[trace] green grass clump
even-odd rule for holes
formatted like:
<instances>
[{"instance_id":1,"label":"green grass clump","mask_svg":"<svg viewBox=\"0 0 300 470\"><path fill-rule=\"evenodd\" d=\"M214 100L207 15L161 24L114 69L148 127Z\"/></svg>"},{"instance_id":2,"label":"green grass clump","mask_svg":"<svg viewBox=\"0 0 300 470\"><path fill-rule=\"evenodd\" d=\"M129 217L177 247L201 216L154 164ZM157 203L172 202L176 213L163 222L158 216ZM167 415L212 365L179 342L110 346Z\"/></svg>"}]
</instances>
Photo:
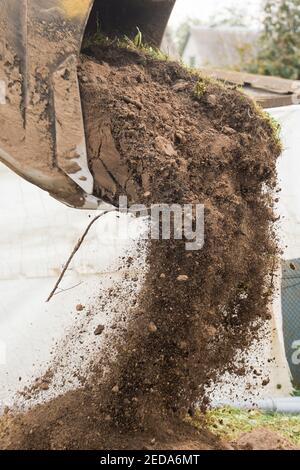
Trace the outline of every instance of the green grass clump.
<instances>
[{"instance_id":1,"label":"green grass clump","mask_svg":"<svg viewBox=\"0 0 300 470\"><path fill-rule=\"evenodd\" d=\"M299 387L295 387L293 391L292 396L296 397L300 397L300 389Z\"/></svg>"},{"instance_id":2,"label":"green grass clump","mask_svg":"<svg viewBox=\"0 0 300 470\"><path fill-rule=\"evenodd\" d=\"M207 90L208 81L204 79L199 79L201 80L198 80L195 86L194 91L194 95L199 99L204 95Z\"/></svg>"},{"instance_id":3,"label":"green grass clump","mask_svg":"<svg viewBox=\"0 0 300 470\"><path fill-rule=\"evenodd\" d=\"M283 145L281 139L281 126L279 122L267 112L265 112L261 107L261 113L263 118L268 124L271 128L273 132L273 136L276 143L279 147L281 152L283 151Z\"/></svg>"},{"instance_id":4,"label":"green grass clump","mask_svg":"<svg viewBox=\"0 0 300 470\"><path fill-rule=\"evenodd\" d=\"M279 122L265 110L264 110L260 104L259 104L247 94L243 88L239 86L236 89L242 102L245 103L251 104L256 116L260 117L270 128L272 132L275 145L276 145L281 154L283 150L283 145L281 139L281 126Z\"/></svg>"},{"instance_id":5,"label":"green grass clump","mask_svg":"<svg viewBox=\"0 0 300 470\"><path fill-rule=\"evenodd\" d=\"M103 33L101 29L101 24L98 16L96 26L96 32L92 35L91 35L84 39L83 49L90 47L93 45L105 45L107 46L112 45L129 50L141 52L153 59L163 61L169 61L170 57L158 48L143 42L143 35L139 27L136 27L137 33L132 39L125 35L120 37L110 38ZM187 65L180 61L177 62L189 73L198 79L194 92L196 97L200 99L204 94L207 89L208 85L216 85L224 89L226 87L224 83L204 75L198 70Z\"/></svg>"},{"instance_id":6,"label":"green grass clump","mask_svg":"<svg viewBox=\"0 0 300 470\"><path fill-rule=\"evenodd\" d=\"M167 61L169 60L169 56L161 51L160 49L148 44L144 43L142 33L137 26L137 33L132 39L125 35L121 37L109 38L101 31L100 23L101 22L97 21L97 25L96 32L85 39L83 46L83 49L87 48L93 45L112 45L129 50L142 52L147 55L154 59L158 60Z\"/></svg>"},{"instance_id":7,"label":"green grass clump","mask_svg":"<svg viewBox=\"0 0 300 470\"><path fill-rule=\"evenodd\" d=\"M254 107L256 112L261 119L267 123L267 124L270 128L272 132L274 141L278 149L279 153L282 153L283 149L283 146L281 138L281 126L279 122L266 111L258 104L254 101Z\"/></svg>"}]
</instances>

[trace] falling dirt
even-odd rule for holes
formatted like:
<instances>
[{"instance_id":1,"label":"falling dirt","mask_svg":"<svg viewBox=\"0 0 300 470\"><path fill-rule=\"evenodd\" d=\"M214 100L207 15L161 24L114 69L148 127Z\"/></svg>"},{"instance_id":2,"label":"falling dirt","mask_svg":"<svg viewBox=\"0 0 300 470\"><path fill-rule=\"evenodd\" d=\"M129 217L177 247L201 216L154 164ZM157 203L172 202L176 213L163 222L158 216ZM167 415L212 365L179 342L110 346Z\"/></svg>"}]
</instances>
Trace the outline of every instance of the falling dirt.
<instances>
[{"instance_id":1,"label":"falling dirt","mask_svg":"<svg viewBox=\"0 0 300 470\"><path fill-rule=\"evenodd\" d=\"M106 44L90 47L82 57L79 71L90 166L96 181L96 193L106 201L118 204L119 195L127 195L130 203L149 204L205 204L205 242L202 250L186 251L186 240L151 240L148 247L146 279L137 303L130 311L126 329L114 344L116 352L107 380L103 382L101 357L96 361L90 373L91 379L84 389L68 393L19 416L7 415L1 425L1 447L24 449L133 449L227 448L224 444L204 429L200 433L182 421L187 414L192 414L195 405L205 407L209 400L204 389L224 370L235 371L234 359L238 350L246 350L257 336L260 327L270 317L268 308L273 292L273 275L276 265L277 247L274 232L273 193L276 189L276 161L281 149L271 124L241 92L199 78L175 63L153 59L143 53ZM244 372L239 363L239 375Z\"/></svg>"}]
</instances>

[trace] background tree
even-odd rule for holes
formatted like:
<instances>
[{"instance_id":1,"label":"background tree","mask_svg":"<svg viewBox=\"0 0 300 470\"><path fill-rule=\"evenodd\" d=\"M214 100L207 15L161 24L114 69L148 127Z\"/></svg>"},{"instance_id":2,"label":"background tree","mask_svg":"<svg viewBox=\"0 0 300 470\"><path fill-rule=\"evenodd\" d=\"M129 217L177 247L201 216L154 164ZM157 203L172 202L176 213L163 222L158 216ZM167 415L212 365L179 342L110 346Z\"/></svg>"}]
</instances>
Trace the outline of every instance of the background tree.
<instances>
[{"instance_id":1,"label":"background tree","mask_svg":"<svg viewBox=\"0 0 300 470\"><path fill-rule=\"evenodd\" d=\"M260 46L257 58L254 62L247 67L250 72L268 75L280 76L284 78L295 79L300 79L300 0L267 0L265 6L265 16L263 24L263 32L260 38Z\"/></svg>"},{"instance_id":2,"label":"background tree","mask_svg":"<svg viewBox=\"0 0 300 470\"><path fill-rule=\"evenodd\" d=\"M210 18L208 23L210 27L231 27L246 28L251 20L247 14L247 12L244 7L227 7L222 10L216 15Z\"/></svg>"}]
</instances>

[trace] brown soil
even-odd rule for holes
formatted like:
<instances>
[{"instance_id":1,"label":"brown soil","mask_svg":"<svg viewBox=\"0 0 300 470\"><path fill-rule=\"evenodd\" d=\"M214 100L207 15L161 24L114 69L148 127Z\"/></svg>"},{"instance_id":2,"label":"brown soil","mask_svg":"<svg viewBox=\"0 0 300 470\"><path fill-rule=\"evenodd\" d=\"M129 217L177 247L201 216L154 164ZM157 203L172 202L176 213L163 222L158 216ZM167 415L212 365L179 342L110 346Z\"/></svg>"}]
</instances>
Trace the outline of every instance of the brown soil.
<instances>
[{"instance_id":1,"label":"brown soil","mask_svg":"<svg viewBox=\"0 0 300 470\"><path fill-rule=\"evenodd\" d=\"M289 441L277 433L268 429L260 428L253 431L246 433L242 434L238 439L233 445L240 449L249 450L296 450L296 447L292 445Z\"/></svg>"},{"instance_id":2,"label":"brown soil","mask_svg":"<svg viewBox=\"0 0 300 470\"><path fill-rule=\"evenodd\" d=\"M86 131L91 167L96 180L96 193L108 201L117 203L119 195L126 194L134 203L201 203L205 205L205 245L201 251L186 252L185 240L149 241L148 260L149 268L143 289L135 309L131 310L126 331L115 345L117 354L108 379L103 384L100 357L92 371L92 385L39 406L24 415L6 418L1 447L27 449L80 449L167 448L224 448L223 444L204 429L200 434L181 420L188 413L192 413L197 402L204 406L208 402L204 389L222 370L235 371L234 360L237 351L246 349L257 336L258 329L269 317L268 307L273 291L272 279L277 251L273 227L272 193L276 183L276 160L281 150L269 122L256 110L252 102L239 92L204 80L195 96L195 89L198 79L177 64L159 61L136 52L105 45L90 48L82 58L80 76Z\"/></svg>"},{"instance_id":3,"label":"brown soil","mask_svg":"<svg viewBox=\"0 0 300 470\"><path fill-rule=\"evenodd\" d=\"M96 393L94 389L87 389L68 393L48 403L38 406L25 414L14 417L9 414L2 419L1 426L1 449L36 450L43 450L47 449L56 450L129 450L157 449L162 450L172 449L176 450L195 449L225 449L230 447L204 429L200 432L172 416L167 419L149 420L146 428L142 428L136 431L129 428L123 431L103 414L103 409L101 405L103 398L102 392Z\"/></svg>"}]
</instances>

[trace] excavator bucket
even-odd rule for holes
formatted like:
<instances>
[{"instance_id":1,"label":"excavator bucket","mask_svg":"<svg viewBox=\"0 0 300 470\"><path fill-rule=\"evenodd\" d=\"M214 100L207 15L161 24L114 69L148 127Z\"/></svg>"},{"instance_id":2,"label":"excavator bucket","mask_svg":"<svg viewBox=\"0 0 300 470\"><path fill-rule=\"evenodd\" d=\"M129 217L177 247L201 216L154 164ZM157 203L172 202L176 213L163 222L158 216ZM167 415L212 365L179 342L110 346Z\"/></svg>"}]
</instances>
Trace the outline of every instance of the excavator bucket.
<instances>
[{"instance_id":1,"label":"excavator bucket","mask_svg":"<svg viewBox=\"0 0 300 470\"><path fill-rule=\"evenodd\" d=\"M93 209L98 208L100 202L93 194L94 181L88 165L84 126L77 72L78 61L84 34L92 34L100 20L103 31L108 36L131 34L139 27L148 41L159 45L175 0L0 0L0 160L25 179L47 191L55 198L73 207Z\"/></svg>"}]
</instances>

